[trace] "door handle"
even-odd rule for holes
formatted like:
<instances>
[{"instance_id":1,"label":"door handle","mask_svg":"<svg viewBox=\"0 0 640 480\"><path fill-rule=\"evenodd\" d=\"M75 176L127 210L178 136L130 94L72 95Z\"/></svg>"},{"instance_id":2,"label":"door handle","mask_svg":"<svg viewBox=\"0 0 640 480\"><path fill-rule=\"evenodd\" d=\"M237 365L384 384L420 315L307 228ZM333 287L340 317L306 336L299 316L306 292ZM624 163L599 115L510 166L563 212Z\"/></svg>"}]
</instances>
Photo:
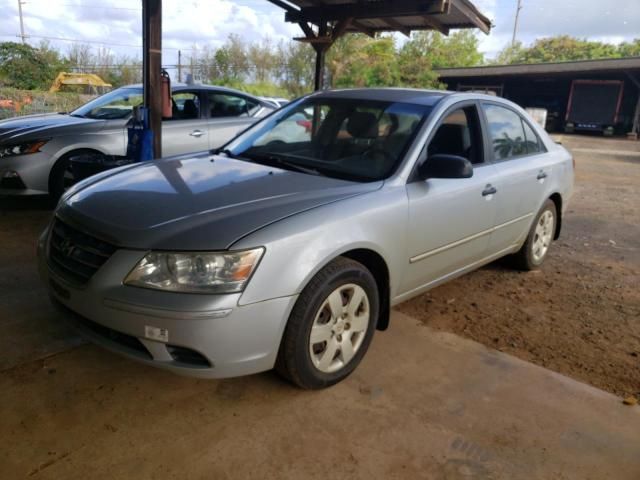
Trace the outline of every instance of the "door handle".
<instances>
[{"instance_id":1,"label":"door handle","mask_svg":"<svg viewBox=\"0 0 640 480\"><path fill-rule=\"evenodd\" d=\"M497 189L491 185L489 183L482 192L482 196L487 196L492 195L497 193Z\"/></svg>"},{"instance_id":2,"label":"door handle","mask_svg":"<svg viewBox=\"0 0 640 480\"><path fill-rule=\"evenodd\" d=\"M547 174L543 171L540 171L537 176L537 180L542 180L547 178Z\"/></svg>"},{"instance_id":3,"label":"door handle","mask_svg":"<svg viewBox=\"0 0 640 480\"><path fill-rule=\"evenodd\" d=\"M193 130L189 135L197 138L202 137L200 136L204 135L204 132L200 130Z\"/></svg>"}]
</instances>

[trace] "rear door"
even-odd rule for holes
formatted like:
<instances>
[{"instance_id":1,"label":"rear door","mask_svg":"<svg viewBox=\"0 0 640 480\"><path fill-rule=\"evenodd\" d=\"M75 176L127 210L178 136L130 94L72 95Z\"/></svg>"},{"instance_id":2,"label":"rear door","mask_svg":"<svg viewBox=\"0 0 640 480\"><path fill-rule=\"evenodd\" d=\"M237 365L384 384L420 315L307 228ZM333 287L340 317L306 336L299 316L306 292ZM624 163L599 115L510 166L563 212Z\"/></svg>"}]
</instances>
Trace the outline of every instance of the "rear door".
<instances>
[{"instance_id":1,"label":"rear door","mask_svg":"<svg viewBox=\"0 0 640 480\"><path fill-rule=\"evenodd\" d=\"M239 133L257 120L255 117L262 109L262 105L257 101L252 98L224 91L207 90L207 108L209 140L209 148L218 148L230 140Z\"/></svg>"},{"instance_id":2,"label":"rear door","mask_svg":"<svg viewBox=\"0 0 640 480\"><path fill-rule=\"evenodd\" d=\"M484 102L481 108L484 112L491 158L496 170L495 187L497 191L495 196L497 205L496 222L491 238L490 248L492 252L498 252L513 247L521 242L528 231L534 216L544 200L545 184L553 173L553 168L544 146L527 119L514 110L503 104Z\"/></svg>"},{"instance_id":3,"label":"rear door","mask_svg":"<svg viewBox=\"0 0 640 480\"><path fill-rule=\"evenodd\" d=\"M429 161L429 155L450 154L466 157L473 165L474 169L472 178L415 180L407 185L409 208L409 230L408 234L409 266L401 288L404 294L425 288L482 260L487 256L490 235L495 219L496 209L492 186L496 168L485 160L485 151L478 107L475 102L466 102L455 106L444 114L440 123L429 140L425 149L425 161Z\"/></svg>"},{"instance_id":4,"label":"rear door","mask_svg":"<svg viewBox=\"0 0 640 480\"><path fill-rule=\"evenodd\" d=\"M203 115L203 101L200 90L178 90L172 93L172 119L163 119L162 152L165 157L179 154L197 152L208 150L209 144L207 122Z\"/></svg>"}]
</instances>

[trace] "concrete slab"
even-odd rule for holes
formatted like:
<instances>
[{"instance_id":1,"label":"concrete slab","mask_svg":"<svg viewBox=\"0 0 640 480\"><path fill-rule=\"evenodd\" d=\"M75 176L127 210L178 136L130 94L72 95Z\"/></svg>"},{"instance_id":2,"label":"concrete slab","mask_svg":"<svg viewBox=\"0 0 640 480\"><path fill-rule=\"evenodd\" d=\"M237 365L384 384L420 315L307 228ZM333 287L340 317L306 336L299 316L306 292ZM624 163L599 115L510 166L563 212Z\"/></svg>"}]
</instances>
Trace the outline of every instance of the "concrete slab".
<instances>
[{"instance_id":1,"label":"concrete slab","mask_svg":"<svg viewBox=\"0 0 640 480\"><path fill-rule=\"evenodd\" d=\"M179 377L126 360L88 345L0 373L0 476L4 478L75 479L152 478L229 479L252 478L298 479L302 478L467 479L640 479L640 408L625 406L614 396L448 333L436 333L411 318L395 313L389 332L377 334L371 349L360 368L346 382L323 392L304 392L292 388L272 374L222 381L206 381Z\"/></svg>"},{"instance_id":2,"label":"concrete slab","mask_svg":"<svg viewBox=\"0 0 640 480\"><path fill-rule=\"evenodd\" d=\"M80 338L66 326L48 300L48 294L38 277L35 259L36 240L45 227L52 213L47 199L43 197L15 198L0 196L0 330L2 334L0 338L0 370L8 368L65 350L82 342Z\"/></svg>"}]
</instances>

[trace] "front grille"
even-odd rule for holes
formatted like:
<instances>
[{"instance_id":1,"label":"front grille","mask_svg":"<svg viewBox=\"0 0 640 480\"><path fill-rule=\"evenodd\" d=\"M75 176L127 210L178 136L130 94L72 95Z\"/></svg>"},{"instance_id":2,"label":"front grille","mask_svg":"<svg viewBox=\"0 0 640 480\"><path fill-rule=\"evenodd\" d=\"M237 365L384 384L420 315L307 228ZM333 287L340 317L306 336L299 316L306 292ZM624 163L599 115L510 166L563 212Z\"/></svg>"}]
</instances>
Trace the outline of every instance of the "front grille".
<instances>
[{"instance_id":1,"label":"front grille","mask_svg":"<svg viewBox=\"0 0 640 480\"><path fill-rule=\"evenodd\" d=\"M48 258L51 269L62 278L75 285L84 285L112 255L117 250L114 246L71 227L58 219L55 219L49 238Z\"/></svg>"},{"instance_id":2,"label":"front grille","mask_svg":"<svg viewBox=\"0 0 640 480\"><path fill-rule=\"evenodd\" d=\"M82 326L95 334L128 350L130 354L134 354L142 358L150 360L153 358L149 352L139 339L135 337L112 329L89 320L76 314L74 316L76 321Z\"/></svg>"}]
</instances>

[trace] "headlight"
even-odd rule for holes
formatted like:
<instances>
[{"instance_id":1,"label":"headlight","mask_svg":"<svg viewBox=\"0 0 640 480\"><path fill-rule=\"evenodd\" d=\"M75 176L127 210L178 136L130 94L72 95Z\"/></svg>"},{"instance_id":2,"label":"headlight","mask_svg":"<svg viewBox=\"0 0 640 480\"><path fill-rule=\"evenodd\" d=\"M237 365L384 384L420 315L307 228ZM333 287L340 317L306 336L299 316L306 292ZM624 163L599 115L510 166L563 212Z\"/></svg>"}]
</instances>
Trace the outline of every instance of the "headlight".
<instances>
[{"instance_id":1,"label":"headlight","mask_svg":"<svg viewBox=\"0 0 640 480\"><path fill-rule=\"evenodd\" d=\"M49 140L38 140L19 144L7 145L0 145L0 158L11 156L28 154L35 153L39 152L42 146L44 146Z\"/></svg>"},{"instance_id":2,"label":"headlight","mask_svg":"<svg viewBox=\"0 0 640 480\"><path fill-rule=\"evenodd\" d=\"M189 252L185 253L153 252L147 254L126 277L124 284L134 286L175 292L220 294L225 293L234 293L243 291L264 252L263 247L251 250L234 252Z\"/></svg>"}]
</instances>

